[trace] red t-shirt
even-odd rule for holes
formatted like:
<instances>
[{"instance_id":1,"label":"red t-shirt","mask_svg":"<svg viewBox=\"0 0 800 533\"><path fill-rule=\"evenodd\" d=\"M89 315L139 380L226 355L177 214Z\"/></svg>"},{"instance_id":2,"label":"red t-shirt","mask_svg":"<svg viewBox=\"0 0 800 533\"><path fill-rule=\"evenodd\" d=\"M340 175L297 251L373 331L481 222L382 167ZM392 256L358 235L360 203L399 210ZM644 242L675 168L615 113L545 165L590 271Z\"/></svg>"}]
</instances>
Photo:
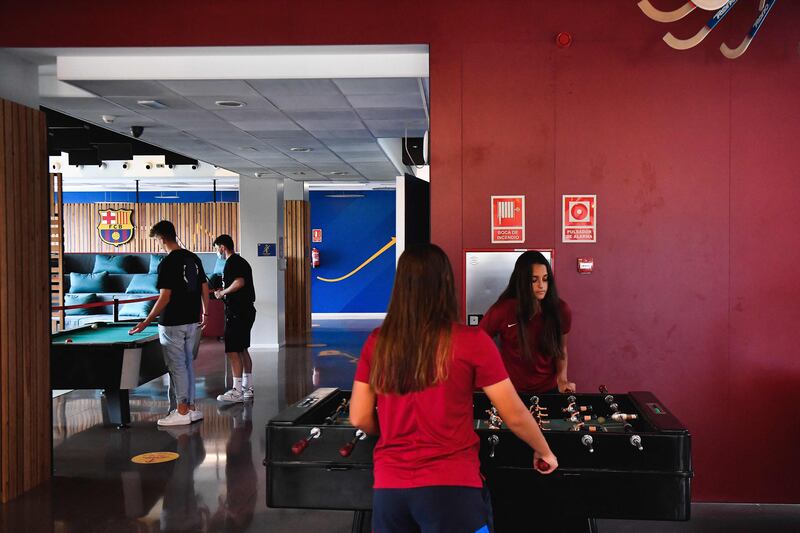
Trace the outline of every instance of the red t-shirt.
<instances>
[{"instance_id":1,"label":"red t-shirt","mask_svg":"<svg viewBox=\"0 0 800 533\"><path fill-rule=\"evenodd\" d=\"M544 392L557 388L556 367L556 359L539 352L537 342L543 326L542 314L538 314L528 323L527 337L531 358L530 360L524 360L521 353L518 336L518 327L516 313L516 299L507 299L495 303L486 313L479 324L491 337L500 336L500 350L502 358L511 380L517 390L528 392ZM571 312L567 303L560 299L560 307L562 334L568 334L571 328Z\"/></svg>"},{"instance_id":2,"label":"red t-shirt","mask_svg":"<svg viewBox=\"0 0 800 533\"><path fill-rule=\"evenodd\" d=\"M443 382L421 391L404 394L377 394L377 412L380 430L379 440L374 450L374 488L410 488L430 486L454 486L481 487L478 452L479 440L473 429L473 393L474 389L496 384L508 377L497 349L493 342L482 330L454 324L452 337L453 357L448 368L448 378ZM365 342L355 374L355 381L369 383L371 360L377 340L377 328Z\"/></svg>"}]
</instances>

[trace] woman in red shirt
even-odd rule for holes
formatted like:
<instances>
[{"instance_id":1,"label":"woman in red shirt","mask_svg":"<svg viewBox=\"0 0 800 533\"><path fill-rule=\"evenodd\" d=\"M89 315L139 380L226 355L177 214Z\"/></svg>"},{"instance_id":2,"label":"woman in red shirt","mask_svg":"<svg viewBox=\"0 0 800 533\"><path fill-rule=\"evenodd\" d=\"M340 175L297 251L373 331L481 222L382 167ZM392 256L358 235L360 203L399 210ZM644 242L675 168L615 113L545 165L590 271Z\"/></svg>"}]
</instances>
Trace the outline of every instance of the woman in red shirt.
<instances>
[{"instance_id":1,"label":"woman in red shirt","mask_svg":"<svg viewBox=\"0 0 800 533\"><path fill-rule=\"evenodd\" d=\"M480 327L492 337L499 337L501 354L511 380L518 391L542 393L551 392L575 392L575 383L569 381L567 374L567 336L571 327L571 311L567 304L559 298L550 263L539 251L526 251L518 258L506 289L486 313L480 323Z\"/></svg>"},{"instance_id":2,"label":"woman in red shirt","mask_svg":"<svg viewBox=\"0 0 800 533\"><path fill-rule=\"evenodd\" d=\"M479 472L479 440L473 429L473 390L482 388L499 412L505 424L534 450L534 466L542 473L551 473L558 464L540 430L511 384L494 343L482 330L458 324L452 268L445 253L436 245L421 245L407 249L399 260L391 299L383 325L372 333L365 344L357 367L350 405L350 421L369 434L380 434L374 453L373 531L377 533L410 532L460 533L490 531L491 506Z\"/></svg>"}]
</instances>

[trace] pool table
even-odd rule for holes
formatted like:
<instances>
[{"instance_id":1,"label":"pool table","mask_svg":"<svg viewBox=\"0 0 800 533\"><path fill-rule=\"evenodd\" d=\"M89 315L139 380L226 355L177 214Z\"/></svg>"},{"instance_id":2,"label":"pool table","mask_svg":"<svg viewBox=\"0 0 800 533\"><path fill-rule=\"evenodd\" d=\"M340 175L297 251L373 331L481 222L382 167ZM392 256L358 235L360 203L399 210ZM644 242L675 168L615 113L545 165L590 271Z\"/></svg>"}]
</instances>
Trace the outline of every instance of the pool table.
<instances>
[{"instance_id":1,"label":"pool table","mask_svg":"<svg viewBox=\"0 0 800 533\"><path fill-rule=\"evenodd\" d=\"M152 325L136 335L129 335L128 330L136 324L132 322L100 323L64 331L51 335L51 389L104 389L105 400L104 421L120 428L129 426L130 420L129 391L162 375L167 372L159 340L157 325Z\"/></svg>"}]
</instances>

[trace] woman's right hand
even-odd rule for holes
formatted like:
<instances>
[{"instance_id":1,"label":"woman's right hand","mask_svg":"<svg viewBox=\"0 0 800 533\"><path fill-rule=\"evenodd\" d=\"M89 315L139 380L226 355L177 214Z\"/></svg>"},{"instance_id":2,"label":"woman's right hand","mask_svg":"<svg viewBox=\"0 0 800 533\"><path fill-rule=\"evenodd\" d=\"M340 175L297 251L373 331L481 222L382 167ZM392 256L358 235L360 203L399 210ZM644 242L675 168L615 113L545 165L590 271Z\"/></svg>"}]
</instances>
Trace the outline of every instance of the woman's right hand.
<instances>
[{"instance_id":1,"label":"woman's right hand","mask_svg":"<svg viewBox=\"0 0 800 533\"><path fill-rule=\"evenodd\" d=\"M535 450L533 460L533 465L535 470L542 474L549 474L558 468L558 462L556 456L551 452L545 454L541 454ZM547 468L542 468L543 465L541 461L547 462Z\"/></svg>"}]
</instances>

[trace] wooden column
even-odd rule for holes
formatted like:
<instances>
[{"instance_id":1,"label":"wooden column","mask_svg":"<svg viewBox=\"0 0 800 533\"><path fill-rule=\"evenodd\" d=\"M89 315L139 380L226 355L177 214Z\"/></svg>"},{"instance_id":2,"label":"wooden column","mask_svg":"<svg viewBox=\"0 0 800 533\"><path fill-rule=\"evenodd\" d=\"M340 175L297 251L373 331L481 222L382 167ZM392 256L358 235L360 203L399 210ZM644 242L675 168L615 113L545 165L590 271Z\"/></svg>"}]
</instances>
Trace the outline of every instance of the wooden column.
<instances>
[{"instance_id":1,"label":"wooden column","mask_svg":"<svg viewBox=\"0 0 800 533\"><path fill-rule=\"evenodd\" d=\"M285 322L286 344L305 344L310 334L311 328L311 307L310 292L311 286L310 255L310 210L308 202L301 200L290 200L285 202L284 215L284 230L285 252L287 263L285 283Z\"/></svg>"},{"instance_id":2,"label":"wooden column","mask_svg":"<svg viewBox=\"0 0 800 533\"><path fill-rule=\"evenodd\" d=\"M50 346L49 207L45 115L37 110L0 99L0 502L5 502L36 486L51 476L51 437Z\"/></svg>"}]
</instances>

